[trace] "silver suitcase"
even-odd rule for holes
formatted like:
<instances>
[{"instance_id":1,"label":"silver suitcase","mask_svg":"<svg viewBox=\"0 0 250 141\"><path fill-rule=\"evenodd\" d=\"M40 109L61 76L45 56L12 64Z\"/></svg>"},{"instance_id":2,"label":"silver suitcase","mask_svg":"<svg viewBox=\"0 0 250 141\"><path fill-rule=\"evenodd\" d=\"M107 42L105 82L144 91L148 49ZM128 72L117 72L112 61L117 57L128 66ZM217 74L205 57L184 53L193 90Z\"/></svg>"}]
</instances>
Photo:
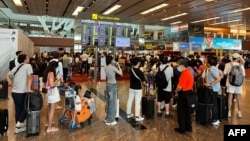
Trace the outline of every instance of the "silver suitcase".
<instances>
[{"instance_id":1,"label":"silver suitcase","mask_svg":"<svg viewBox=\"0 0 250 141\"><path fill-rule=\"evenodd\" d=\"M40 130L40 111L30 111L29 113L28 111L27 118L27 133L28 135L32 135L39 134Z\"/></svg>"}]
</instances>

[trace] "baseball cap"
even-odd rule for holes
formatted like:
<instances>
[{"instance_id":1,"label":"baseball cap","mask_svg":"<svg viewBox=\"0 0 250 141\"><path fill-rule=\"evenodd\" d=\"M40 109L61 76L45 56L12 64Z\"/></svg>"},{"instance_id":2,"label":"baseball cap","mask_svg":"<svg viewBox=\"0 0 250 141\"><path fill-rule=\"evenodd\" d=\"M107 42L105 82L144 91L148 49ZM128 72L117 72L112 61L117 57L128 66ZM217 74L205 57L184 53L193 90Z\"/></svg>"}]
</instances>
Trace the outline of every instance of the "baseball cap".
<instances>
[{"instance_id":1,"label":"baseball cap","mask_svg":"<svg viewBox=\"0 0 250 141\"><path fill-rule=\"evenodd\" d=\"M231 56L234 58L239 58L241 56L237 53L235 53Z\"/></svg>"}]
</instances>

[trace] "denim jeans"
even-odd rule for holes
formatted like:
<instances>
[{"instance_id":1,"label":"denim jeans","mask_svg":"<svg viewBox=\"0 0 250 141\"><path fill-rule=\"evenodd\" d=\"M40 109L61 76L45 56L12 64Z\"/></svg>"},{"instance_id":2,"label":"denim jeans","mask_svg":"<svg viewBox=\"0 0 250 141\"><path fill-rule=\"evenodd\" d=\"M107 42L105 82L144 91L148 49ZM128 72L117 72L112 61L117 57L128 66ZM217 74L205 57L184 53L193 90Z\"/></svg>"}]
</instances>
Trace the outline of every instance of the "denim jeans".
<instances>
[{"instance_id":1,"label":"denim jeans","mask_svg":"<svg viewBox=\"0 0 250 141\"><path fill-rule=\"evenodd\" d=\"M117 84L111 84L107 83L105 98L106 100L106 108L105 106L106 114L106 118L105 118L107 122L107 123L111 123L111 122L115 121L116 116L117 104Z\"/></svg>"}]
</instances>

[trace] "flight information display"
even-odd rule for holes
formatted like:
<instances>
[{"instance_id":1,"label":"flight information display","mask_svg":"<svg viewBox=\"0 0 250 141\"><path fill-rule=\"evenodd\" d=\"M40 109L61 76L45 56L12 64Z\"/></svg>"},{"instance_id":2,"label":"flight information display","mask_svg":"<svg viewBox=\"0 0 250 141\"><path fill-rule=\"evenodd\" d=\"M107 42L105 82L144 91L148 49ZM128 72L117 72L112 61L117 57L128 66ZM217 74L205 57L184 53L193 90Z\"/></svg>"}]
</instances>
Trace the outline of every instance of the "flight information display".
<instances>
[{"instance_id":1,"label":"flight information display","mask_svg":"<svg viewBox=\"0 0 250 141\"><path fill-rule=\"evenodd\" d=\"M101 24L85 21L87 22L82 22L82 44L85 45L104 46L106 45L113 46L115 45L116 37L121 37L125 38L130 37L129 34L130 34L129 32L130 26L120 25L101 23Z\"/></svg>"}]
</instances>

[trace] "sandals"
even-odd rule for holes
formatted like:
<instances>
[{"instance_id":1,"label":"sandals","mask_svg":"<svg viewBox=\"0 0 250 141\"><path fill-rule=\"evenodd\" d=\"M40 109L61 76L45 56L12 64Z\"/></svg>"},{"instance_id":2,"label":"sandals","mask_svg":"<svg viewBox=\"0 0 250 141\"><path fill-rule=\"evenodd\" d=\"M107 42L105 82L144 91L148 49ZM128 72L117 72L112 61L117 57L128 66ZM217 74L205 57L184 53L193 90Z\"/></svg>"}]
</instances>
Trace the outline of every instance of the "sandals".
<instances>
[{"instance_id":1,"label":"sandals","mask_svg":"<svg viewBox=\"0 0 250 141\"><path fill-rule=\"evenodd\" d=\"M48 123L47 123L43 126L47 127L48 125ZM54 124L54 121L51 123Z\"/></svg>"},{"instance_id":2,"label":"sandals","mask_svg":"<svg viewBox=\"0 0 250 141\"><path fill-rule=\"evenodd\" d=\"M53 127L51 129L47 129L46 133L47 131L47 133L59 131L59 128Z\"/></svg>"}]
</instances>

